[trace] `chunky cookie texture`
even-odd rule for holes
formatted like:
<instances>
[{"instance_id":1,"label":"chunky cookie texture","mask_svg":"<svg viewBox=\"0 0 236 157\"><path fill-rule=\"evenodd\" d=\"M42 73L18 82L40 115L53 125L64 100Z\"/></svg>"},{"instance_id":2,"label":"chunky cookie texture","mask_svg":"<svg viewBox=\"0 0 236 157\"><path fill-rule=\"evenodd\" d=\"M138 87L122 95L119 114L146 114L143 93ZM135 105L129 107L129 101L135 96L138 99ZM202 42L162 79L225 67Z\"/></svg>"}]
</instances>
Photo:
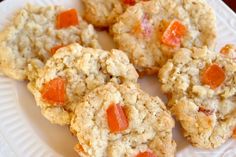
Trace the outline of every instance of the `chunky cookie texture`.
<instances>
[{"instance_id":1,"label":"chunky cookie texture","mask_svg":"<svg viewBox=\"0 0 236 157\"><path fill-rule=\"evenodd\" d=\"M96 33L92 25L89 25L85 22L82 19L75 10L65 10L64 8L57 6L40 7L36 6L28 5L27 6L17 12L17 13L13 19L13 22L3 30L0 34L0 67L2 72L6 75L10 77L18 80L22 80L26 79L28 74L30 80L34 79L37 75L37 69L42 67L48 58L50 58L56 47L57 47L77 42L84 46L93 47L100 47L98 42ZM68 19L68 14L75 19L70 24L70 21L63 20L63 17ZM27 67L29 63L33 64L29 68L29 72L27 71Z\"/></svg>"},{"instance_id":2,"label":"chunky cookie texture","mask_svg":"<svg viewBox=\"0 0 236 157\"><path fill-rule=\"evenodd\" d=\"M216 53L212 52L206 48L181 49L174 55L173 59L170 59L161 69L159 73L159 77L162 84L162 90L167 93L170 99L168 105L172 113L180 122L183 128L184 136L195 146L209 149L218 147L223 144L226 140L230 138L236 125L236 101L235 97L236 93L236 64L235 59L222 53Z\"/></svg>"},{"instance_id":3,"label":"chunky cookie texture","mask_svg":"<svg viewBox=\"0 0 236 157\"><path fill-rule=\"evenodd\" d=\"M111 29L115 41L120 49L125 51L136 68L141 74L150 74L157 73L159 69L167 60L173 56L174 52L181 48L201 47L205 45L210 48L214 47L216 36L216 19L213 11L204 0L161 0L155 1L140 2L133 6L128 8L118 19L117 21Z\"/></svg>"},{"instance_id":4,"label":"chunky cookie texture","mask_svg":"<svg viewBox=\"0 0 236 157\"><path fill-rule=\"evenodd\" d=\"M117 17L124 12L126 8L133 5L142 0L82 0L83 3L85 7L85 11L84 16L87 21L97 27L108 27L115 23Z\"/></svg>"},{"instance_id":5,"label":"chunky cookie texture","mask_svg":"<svg viewBox=\"0 0 236 157\"><path fill-rule=\"evenodd\" d=\"M109 83L93 90L84 97L84 101L76 105L76 110L71 123L71 129L74 134L76 134L79 142L76 146L75 149L81 157L110 157L133 156L131 157L146 155L161 157L174 157L176 145L172 138L172 129L174 126L174 122L170 114L161 100L157 97L152 97L141 90L133 83L127 83L119 85L113 83ZM118 129L114 132L114 128Z\"/></svg>"},{"instance_id":6,"label":"chunky cookie texture","mask_svg":"<svg viewBox=\"0 0 236 157\"><path fill-rule=\"evenodd\" d=\"M129 60L125 53L118 50L111 50L110 52L98 49L88 48L83 47L78 44L73 44L66 47L60 49L49 59L44 67L40 72L37 81L31 81L28 85L30 91L34 94L37 104L41 107L42 113L50 122L62 125L70 124L71 117L74 113L75 106L71 103L74 102L80 103L83 99L83 96L88 92L93 89L108 82L113 82L119 84L127 81L136 82L138 77L138 75L133 65L129 63Z\"/></svg>"}]
</instances>

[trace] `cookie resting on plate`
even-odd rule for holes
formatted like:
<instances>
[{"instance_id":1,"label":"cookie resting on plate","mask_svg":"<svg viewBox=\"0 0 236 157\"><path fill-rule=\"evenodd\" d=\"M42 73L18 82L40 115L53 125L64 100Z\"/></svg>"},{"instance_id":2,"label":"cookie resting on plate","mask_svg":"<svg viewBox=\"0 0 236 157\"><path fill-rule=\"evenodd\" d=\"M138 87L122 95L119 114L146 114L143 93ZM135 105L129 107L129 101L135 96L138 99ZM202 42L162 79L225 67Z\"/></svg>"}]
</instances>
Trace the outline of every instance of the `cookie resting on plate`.
<instances>
[{"instance_id":1,"label":"cookie resting on plate","mask_svg":"<svg viewBox=\"0 0 236 157\"><path fill-rule=\"evenodd\" d=\"M108 27L115 23L117 17L124 12L124 10L129 6L131 6L138 2L142 0L82 0L83 4L84 4L85 8L84 18L89 22L95 26L98 27Z\"/></svg>"},{"instance_id":2,"label":"cookie resting on plate","mask_svg":"<svg viewBox=\"0 0 236 157\"><path fill-rule=\"evenodd\" d=\"M172 138L172 130L174 126L174 122L170 114L167 110L163 102L157 97L152 97L144 92L134 83L125 83L120 85L112 83L107 84L99 87L89 93L84 97L84 101L76 105L76 109L75 114L72 120L71 127L72 132L77 135L78 143L75 147L75 149L81 157L142 157L146 156L155 157L174 157L176 145Z\"/></svg>"},{"instance_id":3,"label":"cookie resting on plate","mask_svg":"<svg viewBox=\"0 0 236 157\"><path fill-rule=\"evenodd\" d=\"M201 47L205 45L209 47L210 49L214 47L216 36L216 19L212 8L203 0L151 0L153 1L140 2L135 5L130 7L119 17L117 21L111 29L111 33L113 34L114 40L117 44L119 48L127 53L131 61L135 66L138 71L142 74L150 74L157 73L159 69L167 60L173 56L174 52L181 48Z\"/></svg>"},{"instance_id":4,"label":"cookie resting on plate","mask_svg":"<svg viewBox=\"0 0 236 157\"><path fill-rule=\"evenodd\" d=\"M29 83L28 86L29 90L34 94L36 101L37 105L41 107L42 114L51 122L57 124L63 125L70 124L71 117L74 113L75 106L72 105L72 102L78 102L82 101L84 95L91 90L95 88L108 82L114 82L118 84L128 81L137 82L138 75L135 69L132 64L130 64L129 60L126 54L121 51L117 50L106 51L98 49L88 48L83 47L78 44L74 44L61 48L49 59L43 69L40 71L38 79Z\"/></svg>"},{"instance_id":5,"label":"cookie resting on plate","mask_svg":"<svg viewBox=\"0 0 236 157\"><path fill-rule=\"evenodd\" d=\"M233 131L236 126L236 64L235 59L232 58L225 53L218 53L212 52L205 47L203 48L181 49L174 55L173 59L171 59L160 69L159 76L162 85L161 87L164 92L168 94L169 98L168 106L173 114L181 123L185 137L195 146L209 149L218 147L228 140L232 135Z\"/></svg>"},{"instance_id":6,"label":"cookie resting on plate","mask_svg":"<svg viewBox=\"0 0 236 157\"><path fill-rule=\"evenodd\" d=\"M65 9L59 6L54 6L42 7L30 5L26 5L23 9L20 9L12 20L12 21L0 34L0 68L3 73L8 76L15 79L19 80L23 80L29 78L30 80L35 78L37 74L37 68L41 68L49 57L54 53L55 49L61 46L77 42L84 46L93 47L100 47L98 42L96 33L92 25L88 25L87 23L83 21L81 17L77 15L77 11L74 9L65 10ZM27 65L32 62L32 65L27 73Z\"/></svg>"}]
</instances>

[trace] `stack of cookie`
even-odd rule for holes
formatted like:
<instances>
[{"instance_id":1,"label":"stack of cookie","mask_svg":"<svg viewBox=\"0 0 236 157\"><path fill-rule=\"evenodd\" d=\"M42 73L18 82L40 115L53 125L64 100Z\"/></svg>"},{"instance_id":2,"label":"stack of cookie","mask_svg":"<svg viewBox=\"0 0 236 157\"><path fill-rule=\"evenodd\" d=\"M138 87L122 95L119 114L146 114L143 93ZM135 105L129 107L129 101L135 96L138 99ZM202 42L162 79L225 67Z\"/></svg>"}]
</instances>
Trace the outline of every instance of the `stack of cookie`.
<instances>
[{"instance_id":1,"label":"stack of cookie","mask_svg":"<svg viewBox=\"0 0 236 157\"><path fill-rule=\"evenodd\" d=\"M236 78L235 48L231 45L226 45L219 54L213 51L216 38L216 19L213 11L204 0L82 0L85 7L85 20L77 14L76 9L66 9L57 6L41 7L28 5L17 13L12 24L0 33L0 69L6 76L19 80L29 80L28 88L34 96L37 104L41 109L42 114L53 124L70 125L70 131L79 139L75 149L81 157L170 157L175 156L176 146L172 136L172 130L174 126L174 122L170 112L180 121L185 137L195 146L203 148L215 148L224 143L233 133L236 123L235 87L236 83ZM141 90L137 82L139 76L157 74L161 83L163 92L167 94L169 99L167 108L159 97L153 97ZM108 29L119 49L107 51L101 49L94 27Z\"/></svg>"}]
</instances>

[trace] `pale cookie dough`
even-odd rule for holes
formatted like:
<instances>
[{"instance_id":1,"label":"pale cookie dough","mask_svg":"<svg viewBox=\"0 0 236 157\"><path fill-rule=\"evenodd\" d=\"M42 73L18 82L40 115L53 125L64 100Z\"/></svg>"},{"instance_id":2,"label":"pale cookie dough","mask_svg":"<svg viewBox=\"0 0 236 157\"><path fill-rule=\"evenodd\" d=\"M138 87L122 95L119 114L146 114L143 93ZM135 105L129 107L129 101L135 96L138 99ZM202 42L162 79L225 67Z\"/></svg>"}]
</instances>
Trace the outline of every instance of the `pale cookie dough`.
<instances>
[{"instance_id":1,"label":"pale cookie dough","mask_svg":"<svg viewBox=\"0 0 236 157\"><path fill-rule=\"evenodd\" d=\"M82 0L83 4L84 4L85 8L84 18L89 22L95 26L98 27L108 27L111 25L115 22L117 17L124 12L125 8L126 8L131 5L127 4L126 4L123 2L128 0ZM130 0L137 2L141 0Z\"/></svg>"},{"instance_id":2,"label":"pale cookie dough","mask_svg":"<svg viewBox=\"0 0 236 157\"><path fill-rule=\"evenodd\" d=\"M149 74L157 73L159 68L170 58L172 57L174 52L180 48L178 47L174 48L166 45L161 42L161 36L167 24L174 20L178 20L187 28L187 32L181 40L181 44L180 47L186 48L190 48L194 46L201 47L205 45L210 48L214 47L216 36L216 19L213 11L204 0L154 0L152 1L142 2L138 3L134 6L130 7L118 18L118 22L116 22L110 32L114 35L114 40L117 44L119 48L127 53L131 61L140 73Z\"/></svg>"},{"instance_id":3,"label":"pale cookie dough","mask_svg":"<svg viewBox=\"0 0 236 157\"><path fill-rule=\"evenodd\" d=\"M27 75L27 65L33 58L33 62L39 64L33 66L40 66L45 63L50 56L50 50L54 47L60 45L65 45L77 42L84 46L93 47L100 47L98 42L96 33L92 25L89 25L85 22L79 17L79 26L71 26L67 28L63 29L56 29L55 27L57 14L61 13L61 12L67 10L63 8L58 6L39 7L37 6L28 5L20 10L15 16L12 23L3 30L0 34L0 67L2 72L6 75L10 77L18 80L22 80L26 79L28 74L31 75L36 75L34 71L30 71Z\"/></svg>"},{"instance_id":4,"label":"pale cookie dough","mask_svg":"<svg viewBox=\"0 0 236 157\"><path fill-rule=\"evenodd\" d=\"M82 103L78 104L71 125L72 132L76 134L79 142L76 146L75 149L81 157L134 157L139 154L139 152L151 151L158 157L174 157L176 145L172 138L172 130L174 126L174 122L170 114L161 100L157 97L152 97L138 88L136 84L132 83L127 83L119 85L110 83L106 85L100 86L86 95ZM121 132L113 133L109 130L106 111L111 104L118 104L122 106L127 117L129 125L127 129Z\"/></svg>"},{"instance_id":5,"label":"pale cookie dough","mask_svg":"<svg viewBox=\"0 0 236 157\"><path fill-rule=\"evenodd\" d=\"M124 52L117 50L106 51L98 49L87 48L83 47L78 44L73 44L66 47L59 49L56 54L51 57L47 62L43 69L40 71L38 79L34 82L30 82L28 86L30 90L34 95L38 106L40 106L42 110L42 114L51 122L57 124L64 125L70 123L70 119L74 112L74 106L70 103L74 102L78 102L82 101L84 95L89 91L95 88L108 82L114 82L118 84L124 82L128 81L137 82L138 75L133 65L129 63L129 59ZM53 104L49 103L42 98L41 91L44 85L55 78L62 78L66 80L66 93L67 99L66 103L61 105Z\"/></svg>"},{"instance_id":6,"label":"pale cookie dough","mask_svg":"<svg viewBox=\"0 0 236 157\"><path fill-rule=\"evenodd\" d=\"M195 146L209 149L218 147L224 143L227 139L231 137L233 131L236 126L236 64L235 60L224 55L212 52L206 48L181 49L174 55L173 59L171 59L160 69L159 76L162 86L162 90L169 95L169 106L171 111L181 123L184 132L184 136ZM203 84L202 80L203 74L206 68L214 64L216 64L223 69L225 76L224 81L216 88L210 88L210 85Z\"/></svg>"}]
</instances>

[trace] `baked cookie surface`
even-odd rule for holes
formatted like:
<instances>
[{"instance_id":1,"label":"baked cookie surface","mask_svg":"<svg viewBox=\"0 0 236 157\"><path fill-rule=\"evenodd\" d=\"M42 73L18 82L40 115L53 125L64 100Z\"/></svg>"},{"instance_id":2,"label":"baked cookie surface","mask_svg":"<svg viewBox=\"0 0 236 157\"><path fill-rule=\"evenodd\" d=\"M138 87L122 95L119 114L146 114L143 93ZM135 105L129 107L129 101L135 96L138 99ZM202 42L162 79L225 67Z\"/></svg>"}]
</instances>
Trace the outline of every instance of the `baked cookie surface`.
<instances>
[{"instance_id":1,"label":"baked cookie surface","mask_svg":"<svg viewBox=\"0 0 236 157\"><path fill-rule=\"evenodd\" d=\"M82 103L78 104L71 125L72 132L76 134L79 142L76 146L75 149L81 157L122 157L129 156L138 157L143 155L150 152L152 157L174 157L176 145L172 138L172 129L174 126L174 122L170 114L166 109L162 101L157 97L152 97L147 94L138 88L136 84L132 83L127 83L119 85L111 83L99 87L87 94ZM119 122L119 128L117 125Z\"/></svg>"},{"instance_id":2,"label":"baked cookie surface","mask_svg":"<svg viewBox=\"0 0 236 157\"><path fill-rule=\"evenodd\" d=\"M118 50L111 50L110 52L98 49L87 48L83 47L78 44L73 44L66 47L60 49L49 59L44 67L40 72L37 80L29 83L28 87L35 97L37 105L41 107L42 113L49 121L53 123L62 125L69 124L71 117L74 113L74 107L71 102L78 102L82 101L84 95L91 90L95 88L108 82L114 82L118 84L124 82L128 81L137 82L138 75L133 65L129 63L129 60L125 53Z\"/></svg>"},{"instance_id":3,"label":"baked cookie surface","mask_svg":"<svg viewBox=\"0 0 236 157\"><path fill-rule=\"evenodd\" d=\"M208 50L205 46L205 48L182 49L177 52L172 59L171 59L160 69L159 76L162 85L161 87L163 91L169 95L169 107L171 111L181 123L186 138L195 146L209 149L218 147L224 143L229 138L230 138L236 125L236 101L235 97L236 93L236 63L234 59L224 54L217 54Z\"/></svg>"},{"instance_id":4,"label":"baked cookie surface","mask_svg":"<svg viewBox=\"0 0 236 157\"><path fill-rule=\"evenodd\" d=\"M139 72L142 73L152 74L157 72L160 67L170 58L172 57L174 52L180 48L190 48L194 46L201 47L205 45L210 48L214 47L216 36L216 19L212 8L210 8L206 2L202 0L160 0L156 1L139 2L135 6L130 7L119 17L117 21L111 29L114 39L120 49L128 53L129 58Z\"/></svg>"},{"instance_id":5,"label":"baked cookie surface","mask_svg":"<svg viewBox=\"0 0 236 157\"><path fill-rule=\"evenodd\" d=\"M139 0L82 0L83 3L85 7L85 11L84 16L86 20L92 24L97 27L108 27L114 23L119 15L122 14L127 7L135 4L135 3L141 1Z\"/></svg>"},{"instance_id":6,"label":"baked cookie surface","mask_svg":"<svg viewBox=\"0 0 236 157\"><path fill-rule=\"evenodd\" d=\"M100 47L98 42L96 33L92 25L89 25L85 22L79 17L74 9L68 10L58 6L39 7L37 6L28 5L20 10L15 16L12 23L3 30L0 34L0 55L1 71L6 75L10 77L18 80L22 80L26 79L28 74L30 75L35 73L34 71L30 71L27 75L27 66L32 58L39 66L45 63L48 58L52 56L51 51L57 47L77 42L84 46L93 47ZM68 14L75 18L71 26L67 24L71 22L69 21L61 20L60 17L68 16Z\"/></svg>"}]
</instances>

